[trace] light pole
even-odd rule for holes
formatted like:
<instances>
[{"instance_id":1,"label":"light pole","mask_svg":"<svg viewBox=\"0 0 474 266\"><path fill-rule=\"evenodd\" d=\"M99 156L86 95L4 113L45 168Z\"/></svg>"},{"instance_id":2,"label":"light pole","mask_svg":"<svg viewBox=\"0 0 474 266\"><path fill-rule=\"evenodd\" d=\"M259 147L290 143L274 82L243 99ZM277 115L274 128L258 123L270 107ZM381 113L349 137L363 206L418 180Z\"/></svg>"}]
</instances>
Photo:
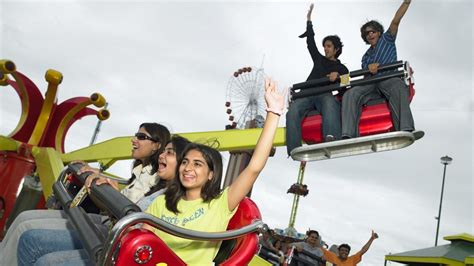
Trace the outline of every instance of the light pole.
<instances>
[{"instance_id":1,"label":"light pole","mask_svg":"<svg viewBox=\"0 0 474 266\"><path fill-rule=\"evenodd\" d=\"M451 163L453 159L447 155L440 158L440 162L444 165L443 177L441 191L441 195L439 209L438 216L434 218L437 219L437 225L435 242L435 246L437 246L438 240L439 229L441 216L442 203L443 197L445 180L446 170L447 165Z\"/></svg>"}]
</instances>

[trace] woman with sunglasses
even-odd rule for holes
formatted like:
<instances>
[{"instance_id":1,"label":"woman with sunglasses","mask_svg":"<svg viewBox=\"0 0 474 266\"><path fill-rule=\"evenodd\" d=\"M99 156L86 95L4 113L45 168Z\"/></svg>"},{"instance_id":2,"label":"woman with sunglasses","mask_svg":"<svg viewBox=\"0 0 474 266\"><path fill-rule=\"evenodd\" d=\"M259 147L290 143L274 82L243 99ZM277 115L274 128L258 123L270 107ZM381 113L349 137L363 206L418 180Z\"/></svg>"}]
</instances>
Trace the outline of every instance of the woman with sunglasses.
<instances>
[{"instance_id":1,"label":"woman with sunglasses","mask_svg":"<svg viewBox=\"0 0 474 266\"><path fill-rule=\"evenodd\" d=\"M121 193L135 203L145 195L157 182L158 157L164 149L165 145L169 140L170 134L166 127L156 123L145 123L140 126L138 131L132 139L132 156L135 160L133 164L132 176L129 180L128 184L125 188L121 190ZM92 172L85 182L86 187L90 188L92 182L95 180L96 184L108 183L117 190L119 190L118 183L101 175L99 170L86 165L80 169L79 174L86 172ZM166 128L166 132L163 130L155 130L159 128Z\"/></svg>"},{"instance_id":2,"label":"woman with sunglasses","mask_svg":"<svg viewBox=\"0 0 474 266\"><path fill-rule=\"evenodd\" d=\"M183 158L179 163L179 177L173 180L164 195L159 196L149 207L146 212L174 225L188 229L209 232L216 232L225 231L240 202L244 199L252 187L259 174L263 169L269 156L280 117L284 110L285 104L285 96L277 91L274 82L266 79L266 86L265 99L267 103L267 114L264 126L250 161L248 165L230 186L221 191L220 187L222 176L222 157L218 151L205 145L192 143L186 147ZM154 228L145 224L143 227L154 232L188 265L212 265L222 241L198 241L180 238Z\"/></svg>"},{"instance_id":3,"label":"woman with sunglasses","mask_svg":"<svg viewBox=\"0 0 474 266\"><path fill-rule=\"evenodd\" d=\"M124 188L122 193L128 197L135 203L146 194L159 180L157 176L157 172L159 167L158 158L170 138L170 131L164 126L157 123L144 123L140 125L138 133L131 139L132 145L131 155L134 160L132 174L128 185ZM0 246L0 265L17 265L17 256L10 254L16 254L19 237L26 231L32 229L75 229L67 220L65 213L59 210L29 210L21 213L14 221L7 232ZM90 215L94 222L100 224L103 219L101 215ZM100 170L86 166L82 170L92 172L99 176ZM119 188L115 182L109 182L117 188Z\"/></svg>"},{"instance_id":4,"label":"woman with sunglasses","mask_svg":"<svg viewBox=\"0 0 474 266\"><path fill-rule=\"evenodd\" d=\"M24 233L21 238L18 247L18 259L19 265L94 265L87 253L83 248L80 239L75 230L64 230L42 229L40 230L30 230ZM157 161L158 165L158 174L161 180L136 204L144 211L155 198L164 193L166 189L166 184L175 179L178 163L182 157L183 151L190 142L185 138L175 135L168 143L163 151L159 156Z\"/></svg>"}]
</instances>

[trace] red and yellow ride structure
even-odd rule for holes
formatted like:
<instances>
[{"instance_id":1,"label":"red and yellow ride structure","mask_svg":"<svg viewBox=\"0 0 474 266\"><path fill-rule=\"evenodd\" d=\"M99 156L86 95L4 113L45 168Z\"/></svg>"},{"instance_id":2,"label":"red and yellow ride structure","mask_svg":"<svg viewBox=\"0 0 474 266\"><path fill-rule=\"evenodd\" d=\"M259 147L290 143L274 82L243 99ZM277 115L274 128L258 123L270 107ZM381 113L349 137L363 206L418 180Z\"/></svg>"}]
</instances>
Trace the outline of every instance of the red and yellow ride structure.
<instances>
[{"instance_id":1,"label":"red and yellow ride structure","mask_svg":"<svg viewBox=\"0 0 474 266\"><path fill-rule=\"evenodd\" d=\"M58 104L58 88L63 79L63 75L58 71L50 69L45 72L45 79L47 83L47 89L44 97L35 83L16 69L16 65L11 60L0 60L0 85L13 88L19 96L21 103L21 113L19 121L14 130L6 136L0 136L0 228L3 229L17 198L23 177L36 174L41 167L35 157L45 154L51 154L50 150L54 150L59 154L63 154L65 138L70 127L78 120L86 116L94 115L101 120L106 120L110 115L107 109L102 108L105 104L105 99L100 93L94 93L89 97L73 97ZM45 198L36 203L37 207L43 207ZM45 186L45 192L51 193L50 187Z\"/></svg>"}]
</instances>

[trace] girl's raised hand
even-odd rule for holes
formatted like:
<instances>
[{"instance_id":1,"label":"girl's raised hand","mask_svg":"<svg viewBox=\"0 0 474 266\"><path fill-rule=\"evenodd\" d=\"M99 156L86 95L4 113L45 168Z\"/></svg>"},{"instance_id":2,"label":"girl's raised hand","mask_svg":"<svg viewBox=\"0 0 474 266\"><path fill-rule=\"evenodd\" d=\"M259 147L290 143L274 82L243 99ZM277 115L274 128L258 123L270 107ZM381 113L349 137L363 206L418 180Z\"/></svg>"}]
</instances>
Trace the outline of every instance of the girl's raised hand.
<instances>
[{"instance_id":1,"label":"girl's raised hand","mask_svg":"<svg viewBox=\"0 0 474 266\"><path fill-rule=\"evenodd\" d=\"M272 80L272 79L268 78L265 81L265 85L266 89L265 94L265 98L267 106L266 111L268 112L272 112L278 115L282 115L285 109L286 101L285 101L288 90L288 88L287 88L282 91L278 91L276 83Z\"/></svg>"}]
</instances>

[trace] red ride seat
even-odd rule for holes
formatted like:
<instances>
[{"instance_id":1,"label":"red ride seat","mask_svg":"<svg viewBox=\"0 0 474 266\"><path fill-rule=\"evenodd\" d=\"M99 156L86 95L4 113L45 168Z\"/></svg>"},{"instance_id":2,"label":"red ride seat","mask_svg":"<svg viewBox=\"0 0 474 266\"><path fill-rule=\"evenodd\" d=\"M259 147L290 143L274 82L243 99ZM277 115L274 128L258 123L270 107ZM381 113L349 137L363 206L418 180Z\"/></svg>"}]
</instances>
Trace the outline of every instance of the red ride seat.
<instances>
[{"instance_id":1,"label":"red ride seat","mask_svg":"<svg viewBox=\"0 0 474 266\"><path fill-rule=\"evenodd\" d=\"M247 265L256 253L258 249L258 238L257 233L252 233L236 239L223 241L220 249L214 261L216 265ZM261 214L256 204L249 198L245 198L240 204L236 212L230 221L227 229L230 230L237 229L250 224L257 219L261 220Z\"/></svg>"},{"instance_id":2,"label":"red ride seat","mask_svg":"<svg viewBox=\"0 0 474 266\"><path fill-rule=\"evenodd\" d=\"M389 132L394 129L388 104L385 98L379 94L378 97L372 97L372 99L363 105L361 115L359 122L359 128L360 136L365 136ZM319 112L315 111L310 111L302 122L302 140L308 144L315 144L323 142L322 131L322 118ZM415 93L414 85L410 78L409 91L409 101L410 103Z\"/></svg>"}]
</instances>

